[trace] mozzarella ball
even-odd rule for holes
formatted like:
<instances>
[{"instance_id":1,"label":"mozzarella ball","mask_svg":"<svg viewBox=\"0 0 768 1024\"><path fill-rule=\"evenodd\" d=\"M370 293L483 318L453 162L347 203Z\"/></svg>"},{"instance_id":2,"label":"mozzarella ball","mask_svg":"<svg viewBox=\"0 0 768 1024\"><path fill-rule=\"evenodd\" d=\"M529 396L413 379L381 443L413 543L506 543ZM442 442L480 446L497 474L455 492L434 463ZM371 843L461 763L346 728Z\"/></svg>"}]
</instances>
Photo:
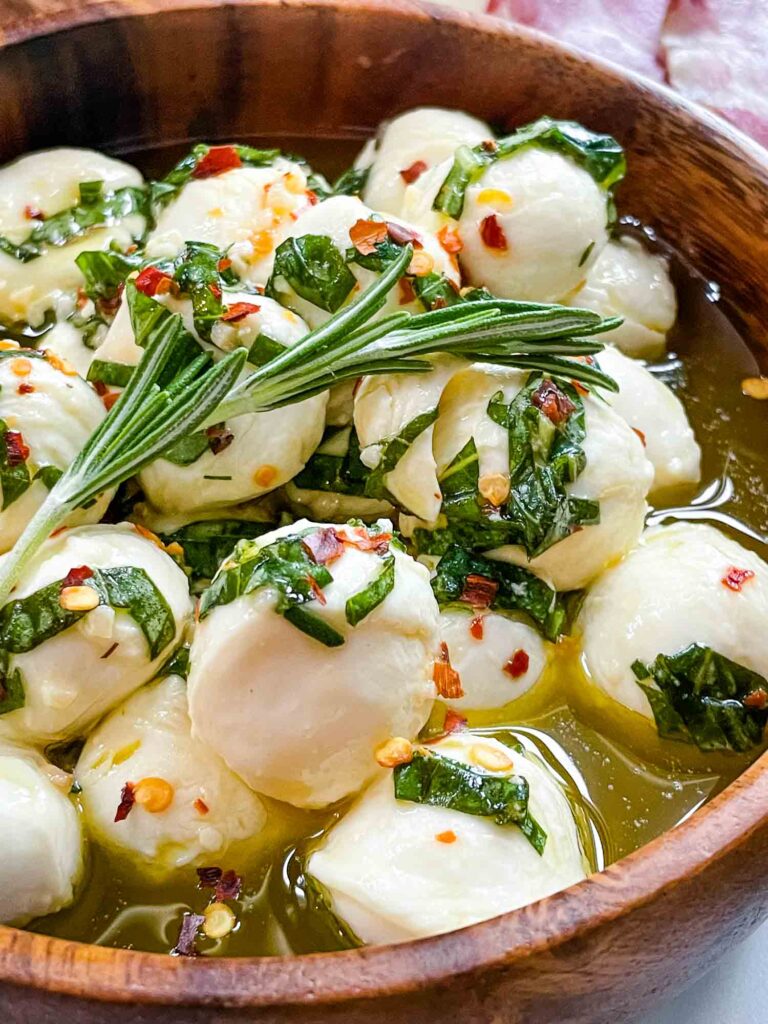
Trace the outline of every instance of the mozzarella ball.
<instances>
[{"instance_id":1,"label":"mozzarella ball","mask_svg":"<svg viewBox=\"0 0 768 1024\"><path fill-rule=\"evenodd\" d=\"M509 749L496 740L467 733L455 733L429 748L433 753L478 767L488 757L506 756L512 763L512 770L529 780L529 811L547 833L546 847L540 856L516 825L499 826L493 820L455 810L396 800L390 773L380 778L330 831L321 847L310 856L307 871L329 890L335 911L365 943L399 942L451 931L521 907L574 884L586 877L586 868L574 816L564 792L548 770L528 756Z\"/></svg>"},{"instance_id":2,"label":"mozzarella ball","mask_svg":"<svg viewBox=\"0 0 768 1024\"><path fill-rule=\"evenodd\" d=\"M54 913L73 902L76 888L83 872L83 842L79 817L75 807L67 795L70 787L70 777L48 765L37 755L9 746L1 746L0 751L0 830L5 838L0 863L0 923L22 926L37 917Z\"/></svg>"},{"instance_id":3,"label":"mozzarella ball","mask_svg":"<svg viewBox=\"0 0 768 1024\"><path fill-rule=\"evenodd\" d=\"M463 697L451 699L442 698L445 703L458 709L482 709L501 708L528 692L539 680L547 664L547 647L538 632L526 623L492 611L481 613L451 608L442 612L440 618L440 636L448 647L451 666L459 673Z\"/></svg>"},{"instance_id":4,"label":"mozzarella ball","mask_svg":"<svg viewBox=\"0 0 768 1024\"><path fill-rule=\"evenodd\" d=\"M444 388L453 375L466 364L449 356L432 359L434 368L431 372L422 374L399 374L364 377L355 397L354 408L354 422L361 450L361 461L371 469L376 469L386 451L387 442L397 437L416 419L437 409ZM416 436L393 469L384 476L384 486L403 509L427 522L436 520L441 508L441 493L433 450L433 427L431 423Z\"/></svg>"},{"instance_id":5,"label":"mozzarella ball","mask_svg":"<svg viewBox=\"0 0 768 1024\"><path fill-rule=\"evenodd\" d=\"M231 844L255 836L264 826L266 815L262 802L224 763L219 756L191 734L185 680L173 674L139 690L95 729L82 751L76 769L86 825L95 841L130 858L143 872L159 873L224 856ZM136 801L124 820L114 821L124 785L131 782Z\"/></svg>"},{"instance_id":6,"label":"mozzarella ball","mask_svg":"<svg viewBox=\"0 0 768 1024\"><path fill-rule=\"evenodd\" d=\"M409 111L394 118L383 125L376 140L365 148L356 162L356 167L367 167L369 172L362 196L369 207L402 217L404 198L409 185L417 181L422 174L449 158L461 144L473 147L494 136L490 127L481 121L460 111L429 107L421 107Z\"/></svg>"},{"instance_id":7,"label":"mozzarella ball","mask_svg":"<svg viewBox=\"0 0 768 1024\"><path fill-rule=\"evenodd\" d=\"M226 251L235 271L241 279L258 284L266 284L272 254L295 218L313 200L307 181L307 170L303 165L280 157L271 167L240 167L206 178L190 180L158 216L156 226L147 239L146 254L152 259L176 256L187 241L206 242Z\"/></svg>"},{"instance_id":8,"label":"mozzarella ball","mask_svg":"<svg viewBox=\"0 0 768 1024\"><path fill-rule=\"evenodd\" d=\"M590 270L582 287L567 300L572 305L593 310L605 318L616 316L624 318L621 326L603 336L605 340L615 345L623 352L633 357L656 358L664 353L666 342L666 335L675 322L677 310L675 289L670 279L667 259L650 252L636 239L626 236L607 244Z\"/></svg>"},{"instance_id":9,"label":"mozzarella ball","mask_svg":"<svg viewBox=\"0 0 768 1024\"><path fill-rule=\"evenodd\" d=\"M69 321L63 320L52 327L45 335L40 347L54 354L74 368L81 377L86 378L89 368L94 357L94 349L85 344L82 331ZM106 328L102 326L101 330L106 334Z\"/></svg>"},{"instance_id":10,"label":"mozzarella ball","mask_svg":"<svg viewBox=\"0 0 768 1024\"><path fill-rule=\"evenodd\" d=\"M492 163L478 181L468 187L459 225L463 246L460 257L463 270L473 285L486 287L496 296L521 300L552 302L560 300L581 283L607 242L607 215L606 194L586 171L568 158L554 151L530 145L509 157Z\"/></svg>"},{"instance_id":11,"label":"mozzarella ball","mask_svg":"<svg viewBox=\"0 0 768 1024\"><path fill-rule=\"evenodd\" d=\"M277 593L273 587L264 587L212 610L197 626L190 657L189 700L194 734L209 745L255 790L301 807L322 807L356 792L377 773L374 749L394 734L413 738L427 720L434 700L433 665L438 639L438 612L426 569L392 544L388 552L395 558L395 584L384 600L353 628L346 623L345 602L362 591L381 572L382 560L375 552L356 548L354 527L338 526L336 532L347 539L341 555L327 566L334 580L324 588L325 603L312 601L312 614L343 635L344 645L332 649L302 632L276 611ZM302 521L258 538L260 548L281 537L292 536L315 524ZM381 527L389 531L392 525L380 520Z\"/></svg>"},{"instance_id":12,"label":"mozzarella ball","mask_svg":"<svg viewBox=\"0 0 768 1024\"><path fill-rule=\"evenodd\" d=\"M126 186L142 186L142 175L128 164L87 149L59 148L30 154L0 169L0 234L17 244L25 240L40 221L29 217L29 213L39 211L46 218L79 204L79 185L84 182L103 181L105 191L113 191ZM123 251L144 233L144 217L132 215L110 226L91 230L62 246L48 246L41 257L25 262L0 252L0 319L41 324L46 312L54 308L60 300L75 293L84 280L74 260L83 251L117 247Z\"/></svg>"},{"instance_id":13,"label":"mozzarella ball","mask_svg":"<svg viewBox=\"0 0 768 1024\"><path fill-rule=\"evenodd\" d=\"M0 418L9 432L21 434L21 442L30 450L25 462L32 483L17 497L3 496L4 507L0 514L0 551L6 551L12 547L34 513L46 498L49 488L36 474L48 466L63 472L68 467L106 415L104 405L93 389L67 365L54 356L43 357L20 349L18 354L3 353L6 357L0 360ZM69 518L70 525L98 522L104 514L113 492L103 493L90 508L76 510Z\"/></svg>"},{"instance_id":14,"label":"mozzarella ball","mask_svg":"<svg viewBox=\"0 0 768 1024\"><path fill-rule=\"evenodd\" d=\"M299 216L285 236L297 238L306 235L328 236L343 256L351 247L350 230L357 221L377 218L375 212L354 196L336 196L308 209ZM442 246L436 237L428 231L420 230L417 233L422 244L421 256L432 268L432 272L445 275L459 288L460 274L455 260ZM331 314L288 289L288 304L314 329L327 321ZM424 307L418 300L410 301L406 300L397 285L390 292L379 317L399 311L422 312ZM349 263L349 268L357 282L357 287L351 291L350 300L377 279L378 273L364 268L355 263ZM412 227L394 216L389 216L387 221L408 228Z\"/></svg>"},{"instance_id":15,"label":"mozzarella ball","mask_svg":"<svg viewBox=\"0 0 768 1024\"><path fill-rule=\"evenodd\" d=\"M590 679L612 699L652 720L650 705L630 667L636 659L650 665L658 654L674 655L695 642L706 646L768 679L768 565L755 554L710 526L681 523L647 530L640 544L619 564L605 572L590 589L579 618L585 665ZM737 590L731 589L724 581L732 567L755 573Z\"/></svg>"},{"instance_id":16,"label":"mozzarella ball","mask_svg":"<svg viewBox=\"0 0 768 1024\"><path fill-rule=\"evenodd\" d=\"M671 487L698 483L701 477L701 451L688 420L683 404L671 389L656 377L641 363L624 355L617 349L609 346L599 356L600 367L620 385L619 394L605 392L605 398L617 413L640 435L645 447L645 455L654 467L652 492L659 492Z\"/></svg>"},{"instance_id":17,"label":"mozzarella ball","mask_svg":"<svg viewBox=\"0 0 768 1024\"><path fill-rule=\"evenodd\" d=\"M0 717L0 734L43 743L69 739L82 734L101 715L153 677L178 643L191 616L192 608L186 576L169 555L130 524L88 526L65 530L48 539L28 564L8 603L28 597L50 584L65 579L73 568L107 569L121 567L144 569L167 604L173 619L173 639L152 659L146 636L127 610L100 604L84 614L77 622L26 652L10 655L9 674L19 670L24 687L25 705Z\"/></svg>"}]
</instances>

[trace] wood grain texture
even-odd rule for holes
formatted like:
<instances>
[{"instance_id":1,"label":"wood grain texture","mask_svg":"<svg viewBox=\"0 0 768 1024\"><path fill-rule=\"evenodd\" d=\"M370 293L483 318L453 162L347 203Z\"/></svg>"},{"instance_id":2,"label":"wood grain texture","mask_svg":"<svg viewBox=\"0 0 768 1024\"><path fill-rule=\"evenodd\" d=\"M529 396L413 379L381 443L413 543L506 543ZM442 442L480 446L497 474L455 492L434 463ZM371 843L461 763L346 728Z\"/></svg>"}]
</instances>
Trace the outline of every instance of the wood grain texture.
<instances>
[{"instance_id":1,"label":"wood grain texture","mask_svg":"<svg viewBox=\"0 0 768 1024\"><path fill-rule=\"evenodd\" d=\"M619 195L621 212L635 214L684 252L703 274L720 282L731 309L739 312L755 343L766 346L768 247L768 163L765 152L725 123L698 112L669 92L503 24L406 2L263 0L222 5L192 0L4 0L0 10L0 161L31 148L67 143L119 151L188 138L226 139L258 135L363 137L383 118L422 103L460 107L497 124L516 124L543 113L574 118L618 136L628 149L631 172ZM242 1021L363 1024L437 1024L457 1018L466 1024L618 1024L702 972L718 954L752 930L768 913L768 759L764 757L728 790L683 825L599 875L538 904L453 934L402 946L293 958L192 961L81 945L0 927L0 1018L4 1024L59 1024L64 1017L77 1023L194 1024Z\"/></svg>"}]
</instances>

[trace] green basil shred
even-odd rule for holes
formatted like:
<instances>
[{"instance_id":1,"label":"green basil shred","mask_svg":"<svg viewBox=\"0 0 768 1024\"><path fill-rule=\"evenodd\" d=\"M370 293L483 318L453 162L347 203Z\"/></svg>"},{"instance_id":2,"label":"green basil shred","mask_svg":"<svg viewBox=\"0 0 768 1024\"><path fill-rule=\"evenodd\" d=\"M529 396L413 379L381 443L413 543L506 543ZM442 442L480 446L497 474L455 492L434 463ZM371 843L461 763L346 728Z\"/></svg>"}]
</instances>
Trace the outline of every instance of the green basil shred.
<instances>
[{"instance_id":1,"label":"green basil shred","mask_svg":"<svg viewBox=\"0 0 768 1024\"><path fill-rule=\"evenodd\" d=\"M388 555L382 561L381 568L374 578L363 590L349 598L346 603L345 612L347 622L354 627L362 621L377 607L382 603L393 589L395 584L395 555Z\"/></svg>"},{"instance_id":2,"label":"green basil shred","mask_svg":"<svg viewBox=\"0 0 768 1024\"><path fill-rule=\"evenodd\" d=\"M343 305L355 286L356 280L346 263L344 257L338 250L329 237L322 235L306 235L287 239L277 247L272 273L266 286L265 294L291 309L296 305L292 292L327 312L334 313Z\"/></svg>"}]
</instances>

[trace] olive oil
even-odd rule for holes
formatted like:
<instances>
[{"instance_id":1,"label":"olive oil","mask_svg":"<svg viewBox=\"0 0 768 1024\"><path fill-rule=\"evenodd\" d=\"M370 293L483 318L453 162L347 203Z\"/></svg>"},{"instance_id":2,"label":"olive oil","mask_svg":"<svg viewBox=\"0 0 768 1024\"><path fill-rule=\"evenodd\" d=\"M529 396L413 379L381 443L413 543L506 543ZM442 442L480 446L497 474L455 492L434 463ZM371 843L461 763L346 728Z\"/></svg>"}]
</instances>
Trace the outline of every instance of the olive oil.
<instances>
[{"instance_id":1,"label":"olive oil","mask_svg":"<svg viewBox=\"0 0 768 1024\"><path fill-rule=\"evenodd\" d=\"M501 709L468 714L469 726L504 740L511 737L549 765L562 782L574 808L587 861L594 871L634 850L686 819L703 803L730 783L756 755L702 754L690 745L659 740L654 727L640 716L617 707L591 685L583 672L577 640L567 639L557 645L544 677L524 696ZM669 338L670 356L654 370L681 394L704 454L702 485L669 493L650 518L655 523L671 518L713 522L765 557L768 516L768 405L741 395L741 380L760 373L759 363L720 308L717 291L671 253L680 309L677 324ZM229 851L218 865L244 875L243 891L236 903L237 925L224 940L199 939L197 947L202 954L238 956L301 953L342 948L350 942L329 913L314 908L302 876L303 857L345 810L343 806L320 812L304 812L267 799L268 828L251 842ZM200 889L194 865L157 879L90 844L88 869L79 899L72 907L32 924L33 930L88 942L167 953L175 945L184 911L201 912L210 899L210 890ZM352 139L253 139L255 145L280 145L304 155L331 179L350 164L360 143ZM186 150L174 147L129 155L146 173L160 175ZM438 732L444 715L438 706L428 727Z\"/></svg>"}]
</instances>

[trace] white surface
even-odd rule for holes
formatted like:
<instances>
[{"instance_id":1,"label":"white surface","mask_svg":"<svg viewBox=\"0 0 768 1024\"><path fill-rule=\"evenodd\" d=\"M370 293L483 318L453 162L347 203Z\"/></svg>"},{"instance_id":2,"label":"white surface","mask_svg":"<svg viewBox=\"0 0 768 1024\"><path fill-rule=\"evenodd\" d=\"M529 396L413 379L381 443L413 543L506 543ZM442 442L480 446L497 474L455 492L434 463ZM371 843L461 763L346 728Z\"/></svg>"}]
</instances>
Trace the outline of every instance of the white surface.
<instances>
[{"instance_id":1,"label":"white surface","mask_svg":"<svg viewBox=\"0 0 768 1024\"><path fill-rule=\"evenodd\" d=\"M638 1019L636 1024L765 1024L767 1011L764 996L768 982L768 924L765 924L745 943L727 954L706 976L675 999L667 1001L654 1011Z\"/></svg>"}]
</instances>

